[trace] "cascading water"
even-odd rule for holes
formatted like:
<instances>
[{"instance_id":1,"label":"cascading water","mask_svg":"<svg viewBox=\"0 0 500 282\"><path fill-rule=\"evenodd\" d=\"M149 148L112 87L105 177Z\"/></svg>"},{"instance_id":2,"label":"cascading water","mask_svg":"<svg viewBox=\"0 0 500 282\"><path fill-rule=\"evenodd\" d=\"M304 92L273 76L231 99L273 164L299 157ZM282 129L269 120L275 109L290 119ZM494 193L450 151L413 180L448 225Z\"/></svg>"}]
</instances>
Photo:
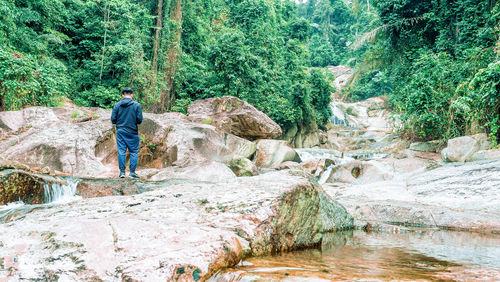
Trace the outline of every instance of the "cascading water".
<instances>
[{"instance_id":1,"label":"cascading water","mask_svg":"<svg viewBox=\"0 0 500 282\"><path fill-rule=\"evenodd\" d=\"M60 184L56 183L48 184L44 184L44 188L45 202L48 203L65 203L73 201L81 198L82 197L76 196L78 181L73 179L68 179L66 184Z\"/></svg>"},{"instance_id":2,"label":"cascading water","mask_svg":"<svg viewBox=\"0 0 500 282\"><path fill-rule=\"evenodd\" d=\"M9 221L15 217L21 216L28 213L37 208L41 208L52 205L57 204L63 204L75 201L81 199L81 197L76 195L77 187L79 180L71 178L68 178L58 183L47 183L43 185L44 189L44 193L45 203L36 205L27 205L20 201L9 203L0 207L0 223Z\"/></svg>"},{"instance_id":3,"label":"cascading water","mask_svg":"<svg viewBox=\"0 0 500 282\"><path fill-rule=\"evenodd\" d=\"M349 126L348 121L345 114L336 104L332 103L330 105L332 111L332 115L329 119L329 123L330 122L335 125L342 126Z\"/></svg>"},{"instance_id":4,"label":"cascading water","mask_svg":"<svg viewBox=\"0 0 500 282\"><path fill-rule=\"evenodd\" d=\"M307 162L312 160L327 159L336 160L334 159L342 158L342 153L336 150L323 149L311 148L305 148L301 149L295 149L295 150L299 155L299 156L303 162Z\"/></svg>"},{"instance_id":5,"label":"cascading water","mask_svg":"<svg viewBox=\"0 0 500 282\"><path fill-rule=\"evenodd\" d=\"M319 184L325 184L337 168L341 166L347 162L354 160L353 158L349 157L343 156L343 153L336 150L323 149L311 148L305 148L301 149L294 149L299 155L302 161L306 162L314 160L324 160L326 159L331 160L335 163L325 167L324 171L317 171L315 176L317 177Z\"/></svg>"},{"instance_id":6,"label":"cascading water","mask_svg":"<svg viewBox=\"0 0 500 282\"><path fill-rule=\"evenodd\" d=\"M339 165L329 165L321 175L320 179L317 181L321 184L323 184L327 182L336 167L339 167Z\"/></svg>"}]
</instances>

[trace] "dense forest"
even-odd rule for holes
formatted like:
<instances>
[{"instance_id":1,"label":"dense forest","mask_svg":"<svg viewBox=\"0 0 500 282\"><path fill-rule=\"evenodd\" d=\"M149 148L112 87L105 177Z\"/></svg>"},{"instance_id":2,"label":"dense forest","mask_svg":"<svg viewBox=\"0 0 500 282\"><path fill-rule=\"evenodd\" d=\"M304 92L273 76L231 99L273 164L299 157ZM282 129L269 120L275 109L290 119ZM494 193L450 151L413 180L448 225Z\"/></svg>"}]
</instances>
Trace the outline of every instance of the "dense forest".
<instances>
[{"instance_id":1,"label":"dense forest","mask_svg":"<svg viewBox=\"0 0 500 282\"><path fill-rule=\"evenodd\" d=\"M135 90L136 97L149 112L182 111L194 100L217 96L232 95L250 102L285 128L316 122L321 128L331 114L329 107L332 77L324 67L331 65L349 65L356 70L349 87L342 93L342 99L355 100L382 95L389 97L397 118L402 121L401 135L414 140L442 139L484 131L494 139L500 137L500 92L499 37L500 3L494 0L427 0L311 0L302 2L273 0L0 0L0 110L14 110L30 105L58 105L64 95L82 106L111 107L120 97L120 87L130 86Z\"/></svg>"}]
</instances>

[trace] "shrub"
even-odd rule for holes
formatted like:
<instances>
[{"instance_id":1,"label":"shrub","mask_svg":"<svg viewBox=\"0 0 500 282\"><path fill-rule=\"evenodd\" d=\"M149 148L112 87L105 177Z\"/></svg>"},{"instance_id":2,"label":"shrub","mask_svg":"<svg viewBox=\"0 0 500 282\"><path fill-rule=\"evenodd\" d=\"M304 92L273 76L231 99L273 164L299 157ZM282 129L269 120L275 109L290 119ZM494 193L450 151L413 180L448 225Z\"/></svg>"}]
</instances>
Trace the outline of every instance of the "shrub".
<instances>
[{"instance_id":1,"label":"shrub","mask_svg":"<svg viewBox=\"0 0 500 282\"><path fill-rule=\"evenodd\" d=\"M3 46L0 50L0 110L16 110L25 106L34 105L55 106L58 100L67 90L69 80L66 76L66 69L62 63L55 59L44 57L38 57L31 55L26 55Z\"/></svg>"}]
</instances>

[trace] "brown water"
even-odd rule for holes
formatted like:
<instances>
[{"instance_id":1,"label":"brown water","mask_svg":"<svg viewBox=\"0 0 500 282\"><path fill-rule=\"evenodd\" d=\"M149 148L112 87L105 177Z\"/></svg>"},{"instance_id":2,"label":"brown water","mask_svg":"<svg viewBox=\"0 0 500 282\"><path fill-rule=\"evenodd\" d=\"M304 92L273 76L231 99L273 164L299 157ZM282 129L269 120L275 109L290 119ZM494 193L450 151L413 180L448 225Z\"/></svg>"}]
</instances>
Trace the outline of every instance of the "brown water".
<instances>
[{"instance_id":1,"label":"brown water","mask_svg":"<svg viewBox=\"0 0 500 282\"><path fill-rule=\"evenodd\" d=\"M368 281L405 280L478 281L500 281L500 235L490 236L461 232L411 230L404 229L396 233L368 233L361 231L353 231L332 235L325 241L320 249L306 250L275 256L252 258L240 263L237 267L225 270L215 275L210 281L318 281L345 280Z\"/></svg>"}]
</instances>

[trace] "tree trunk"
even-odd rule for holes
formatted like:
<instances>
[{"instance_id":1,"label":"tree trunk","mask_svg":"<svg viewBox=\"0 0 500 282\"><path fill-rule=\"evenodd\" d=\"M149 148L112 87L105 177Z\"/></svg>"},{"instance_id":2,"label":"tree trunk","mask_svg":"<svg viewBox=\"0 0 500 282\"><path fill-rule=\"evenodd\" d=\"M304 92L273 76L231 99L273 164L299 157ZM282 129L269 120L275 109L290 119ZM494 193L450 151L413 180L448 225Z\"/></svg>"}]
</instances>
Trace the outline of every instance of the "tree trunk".
<instances>
[{"instance_id":1,"label":"tree trunk","mask_svg":"<svg viewBox=\"0 0 500 282\"><path fill-rule=\"evenodd\" d=\"M100 73L100 80L102 81L103 70L103 66L104 60L105 51L107 36L107 28L109 21L110 15L109 17L110 11L110 6L108 2L107 6L107 8L105 4L104 15L104 22L105 28L104 33L103 44L101 60Z\"/></svg>"},{"instance_id":2,"label":"tree trunk","mask_svg":"<svg viewBox=\"0 0 500 282\"><path fill-rule=\"evenodd\" d=\"M163 15L162 17L163 9L163 0L158 0L157 9L157 18L155 34L155 38L153 50L152 71L156 76L157 70L158 50L159 46L161 27L162 29L162 23Z\"/></svg>"},{"instance_id":3,"label":"tree trunk","mask_svg":"<svg viewBox=\"0 0 500 282\"><path fill-rule=\"evenodd\" d=\"M164 112L169 110L173 101L175 97L172 96L173 90L174 79L178 66L178 62L181 54L180 43L182 28L182 14L183 10L182 1L184 0L176 0L176 5L172 14L170 18L173 22L177 23L176 30L174 30L174 35L171 43L168 49L166 64L166 67L162 79L166 86L166 89L162 89L161 93L160 106L160 111Z\"/></svg>"}]
</instances>

